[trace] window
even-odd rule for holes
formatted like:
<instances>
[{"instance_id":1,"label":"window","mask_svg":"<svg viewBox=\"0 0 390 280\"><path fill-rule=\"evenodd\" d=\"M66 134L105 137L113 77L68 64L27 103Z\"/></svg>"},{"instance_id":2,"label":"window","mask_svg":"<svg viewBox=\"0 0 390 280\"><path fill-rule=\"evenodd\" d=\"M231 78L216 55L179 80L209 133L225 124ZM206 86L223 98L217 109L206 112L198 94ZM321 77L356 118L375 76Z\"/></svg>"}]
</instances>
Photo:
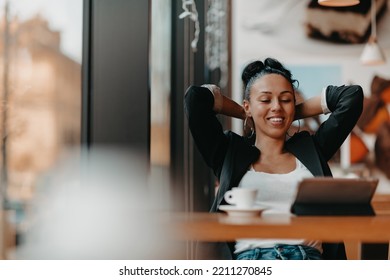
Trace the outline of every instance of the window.
<instances>
[{"instance_id":1,"label":"window","mask_svg":"<svg viewBox=\"0 0 390 280\"><path fill-rule=\"evenodd\" d=\"M171 11L171 0L153 0L151 7L151 28L150 61L151 101L150 119L151 121L150 146L151 178L151 186L156 188L156 192L169 197L169 190L165 189L169 185L170 155L170 113L171 83Z\"/></svg>"},{"instance_id":2,"label":"window","mask_svg":"<svg viewBox=\"0 0 390 280\"><path fill-rule=\"evenodd\" d=\"M7 0L2 2L0 9L0 87L1 106L0 111L0 148L3 186L7 199L5 206L15 211L16 215L14 221L17 233L26 202L31 199L39 176L51 168L62 153L68 148L79 147L80 142L81 116L81 74L82 32L82 9L83 1L77 0L42 0L38 1L22 0Z\"/></svg>"}]
</instances>

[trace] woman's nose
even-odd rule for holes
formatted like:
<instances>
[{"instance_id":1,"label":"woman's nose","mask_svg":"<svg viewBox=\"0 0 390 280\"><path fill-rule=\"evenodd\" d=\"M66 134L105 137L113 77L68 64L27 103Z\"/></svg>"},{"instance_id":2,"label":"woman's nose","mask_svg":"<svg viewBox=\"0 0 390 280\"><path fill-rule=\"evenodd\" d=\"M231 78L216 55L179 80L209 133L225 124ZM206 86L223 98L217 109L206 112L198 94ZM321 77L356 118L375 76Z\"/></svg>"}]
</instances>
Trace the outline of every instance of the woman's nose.
<instances>
[{"instance_id":1,"label":"woman's nose","mask_svg":"<svg viewBox=\"0 0 390 280\"><path fill-rule=\"evenodd\" d=\"M281 108L280 103L278 100L276 100L272 102L271 107L272 110L279 110Z\"/></svg>"}]
</instances>

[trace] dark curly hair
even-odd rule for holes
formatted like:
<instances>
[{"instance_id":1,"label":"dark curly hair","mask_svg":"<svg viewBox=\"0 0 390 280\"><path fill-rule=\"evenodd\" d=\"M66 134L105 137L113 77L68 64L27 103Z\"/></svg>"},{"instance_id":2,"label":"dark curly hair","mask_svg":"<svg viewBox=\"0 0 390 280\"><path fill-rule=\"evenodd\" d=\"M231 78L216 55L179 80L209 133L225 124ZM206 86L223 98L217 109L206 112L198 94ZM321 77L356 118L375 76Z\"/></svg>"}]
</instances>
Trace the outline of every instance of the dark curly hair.
<instances>
[{"instance_id":1,"label":"dark curly hair","mask_svg":"<svg viewBox=\"0 0 390 280\"><path fill-rule=\"evenodd\" d=\"M278 60L271 58L266 58L263 62L259 60L249 63L244 69L241 76L243 84L244 94L244 98L248 101L250 97L249 95L252 84L259 78L267 74L277 74L281 75L289 81L294 89L297 89L298 85L296 87L295 84L298 84L298 81L292 78L291 72L282 65Z\"/></svg>"}]
</instances>

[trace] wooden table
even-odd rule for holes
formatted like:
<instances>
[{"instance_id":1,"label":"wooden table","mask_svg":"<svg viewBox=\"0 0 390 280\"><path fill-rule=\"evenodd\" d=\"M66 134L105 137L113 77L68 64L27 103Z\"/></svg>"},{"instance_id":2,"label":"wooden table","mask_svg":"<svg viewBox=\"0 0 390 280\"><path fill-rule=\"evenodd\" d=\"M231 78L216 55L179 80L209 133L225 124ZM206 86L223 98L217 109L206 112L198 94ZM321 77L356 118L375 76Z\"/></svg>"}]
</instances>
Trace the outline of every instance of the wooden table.
<instances>
[{"instance_id":1,"label":"wooden table","mask_svg":"<svg viewBox=\"0 0 390 280\"><path fill-rule=\"evenodd\" d=\"M284 215L265 215L260 217L240 218L236 218L230 217L223 213L193 213L179 214L172 214L170 219L173 225L173 233L176 239L181 240L220 241L233 241L239 238L279 238L283 239L290 238L320 240L324 242L336 242L345 241L347 249L356 246L355 251L347 257L350 259L360 259L360 253L359 249L362 242L367 243L388 243L390 240L390 215L364 216L305 216L295 217Z\"/></svg>"}]
</instances>

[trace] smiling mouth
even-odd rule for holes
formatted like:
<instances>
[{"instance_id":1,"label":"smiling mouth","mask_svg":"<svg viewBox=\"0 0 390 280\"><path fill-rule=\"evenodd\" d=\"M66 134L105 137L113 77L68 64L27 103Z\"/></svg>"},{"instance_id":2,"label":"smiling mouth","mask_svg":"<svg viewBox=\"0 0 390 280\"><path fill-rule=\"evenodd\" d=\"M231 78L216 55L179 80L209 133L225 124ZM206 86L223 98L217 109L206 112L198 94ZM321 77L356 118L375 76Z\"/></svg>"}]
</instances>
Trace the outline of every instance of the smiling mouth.
<instances>
[{"instance_id":1,"label":"smiling mouth","mask_svg":"<svg viewBox=\"0 0 390 280\"><path fill-rule=\"evenodd\" d=\"M284 120L284 118L278 117L272 117L267 119L269 120L269 121L274 124L282 124Z\"/></svg>"}]
</instances>

